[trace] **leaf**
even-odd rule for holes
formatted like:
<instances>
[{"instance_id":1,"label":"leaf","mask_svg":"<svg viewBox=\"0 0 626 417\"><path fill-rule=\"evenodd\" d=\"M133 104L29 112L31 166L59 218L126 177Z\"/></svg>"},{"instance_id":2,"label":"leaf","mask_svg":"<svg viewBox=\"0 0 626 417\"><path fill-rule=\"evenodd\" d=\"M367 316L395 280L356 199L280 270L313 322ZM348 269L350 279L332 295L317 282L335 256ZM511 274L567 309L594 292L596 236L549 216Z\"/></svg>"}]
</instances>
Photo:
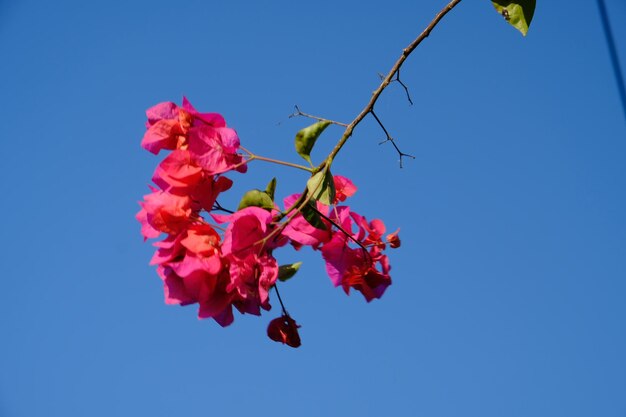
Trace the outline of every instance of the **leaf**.
<instances>
[{"instance_id":1,"label":"leaf","mask_svg":"<svg viewBox=\"0 0 626 417\"><path fill-rule=\"evenodd\" d=\"M307 182L307 189L309 194L316 200L326 205L330 205L334 203L336 194L336 192L333 178L330 170L324 169L311 177Z\"/></svg>"},{"instance_id":2,"label":"leaf","mask_svg":"<svg viewBox=\"0 0 626 417\"><path fill-rule=\"evenodd\" d=\"M238 208L240 210L247 207L254 206L259 207L270 210L274 209L274 203L272 199L267 192L255 189L253 189L245 193L240 202Z\"/></svg>"},{"instance_id":3,"label":"leaf","mask_svg":"<svg viewBox=\"0 0 626 417\"><path fill-rule=\"evenodd\" d=\"M274 196L277 182L276 178L274 177L268 184L266 188L265 193L270 197L272 201L274 200Z\"/></svg>"},{"instance_id":4,"label":"leaf","mask_svg":"<svg viewBox=\"0 0 626 417\"><path fill-rule=\"evenodd\" d=\"M504 17L506 21L521 32L525 37L527 33L534 14L536 4L536 0L516 0L512 1L502 0L493 0L492 3L498 13Z\"/></svg>"},{"instance_id":5,"label":"leaf","mask_svg":"<svg viewBox=\"0 0 626 417\"><path fill-rule=\"evenodd\" d=\"M316 209L313 205L314 203L309 202L301 211L303 216L308 223L317 229L323 230L327 230L327 228L319 214Z\"/></svg>"},{"instance_id":6,"label":"leaf","mask_svg":"<svg viewBox=\"0 0 626 417\"><path fill-rule=\"evenodd\" d=\"M299 269L302 264L302 262L297 262L292 264L279 266L278 276L278 280L279 280L283 282L288 280L294 276L297 273Z\"/></svg>"},{"instance_id":7,"label":"leaf","mask_svg":"<svg viewBox=\"0 0 626 417\"><path fill-rule=\"evenodd\" d=\"M330 125L330 121L319 121L301 130L296 134L295 143L295 147L298 154L312 165L310 154L316 141L323 131Z\"/></svg>"}]
</instances>

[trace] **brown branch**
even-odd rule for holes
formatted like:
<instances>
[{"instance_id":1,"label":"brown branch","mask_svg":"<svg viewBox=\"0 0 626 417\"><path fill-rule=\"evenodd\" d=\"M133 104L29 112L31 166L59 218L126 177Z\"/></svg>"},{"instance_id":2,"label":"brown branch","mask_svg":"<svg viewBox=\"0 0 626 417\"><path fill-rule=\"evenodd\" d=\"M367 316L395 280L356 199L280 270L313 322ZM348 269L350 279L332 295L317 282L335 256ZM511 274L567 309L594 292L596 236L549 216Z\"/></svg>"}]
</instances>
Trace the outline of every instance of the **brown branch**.
<instances>
[{"instance_id":1,"label":"brown branch","mask_svg":"<svg viewBox=\"0 0 626 417\"><path fill-rule=\"evenodd\" d=\"M364 108L346 128L342 136L328 156L320 165L313 169L312 175L319 172L332 162L335 157L351 136L356 126L369 114L373 112L373 109L378 99L387 86L394 80L394 76L399 73L401 67L408 57L423 40L429 36L431 32L442 19L445 15L461 2L461 0L452 0L441 10L415 40L414 40L403 50L401 55L384 78L378 88L373 92L370 100ZM280 230L286 226L304 207L312 198L306 187L299 198L291 207L287 212L277 216L276 222L288 217L283 224L275 230ZM296 105L296 116L301 113ZM320 118L313 116L314 119L321 120L328 120Z\"/></svg>"},{"instance_id":2,"label":"brown branch","mask_svg":"<svg viewBox=\"0 0 626 417\"><path fill-rule=\"evenodd\" d=\"M294 113L290 114L288 118L299 117L304 117L320 121L330 122L329 123L345 127L349 126L348 125L348 124L328 119L316 116L306 113L302 112L297 105L294 106L295 110Z\"/></svg>"},{"instance_id":3,"label":"brown branch","mask_svg":"<svg viewBox=\"0 0 626 417\"><path fill-rule=\"evenodd\" d=\"M394 77L408 57L423 40L429 36L431 32L447 13L462 1L460 0L453 0L441 10L419 36L405 48L399 58L392 67L388 74L382 81L378 88L374 91L370 100L365 107L347 127L342 136L323 164L327 162L331 162L347 141L351 136L355 127L371 112L378 99L386 87L392 82Z\"/></svg>"}]
</instances>

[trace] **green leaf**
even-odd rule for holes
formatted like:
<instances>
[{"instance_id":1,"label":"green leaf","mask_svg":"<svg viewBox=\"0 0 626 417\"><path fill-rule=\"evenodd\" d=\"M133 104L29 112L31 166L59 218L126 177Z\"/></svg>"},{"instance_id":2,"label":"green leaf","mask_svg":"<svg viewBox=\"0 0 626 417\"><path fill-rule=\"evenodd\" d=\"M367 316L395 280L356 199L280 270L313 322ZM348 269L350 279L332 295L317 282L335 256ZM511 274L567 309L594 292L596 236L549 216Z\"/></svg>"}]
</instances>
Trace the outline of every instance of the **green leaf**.
<instances>
[{"instance_id":1,"label":"green leaf","mask_svg":"<svg viewBox=\"0 0 626 417\"><path fill-rule=\"evenodd\" d=\"M298 154L312 165L310 154L316 141L322 132L330 125L330 121L320 121L301 130L296 134L295 143L295 147Z\"/></svg>"},{"instance_id":2,"label":"green leaf","mask_svg":"<svg viewBox=\"0 0 626 417\"><path fill-rule=\"evenodd\" d=\"M534 14L536 4L536 0L516 0L512 1L500 0L493 0L492 3L498 13L504 17L506 21L521 32L525 37L527 33Z\"/></svg>"},{"instance_id":3,"label":"green leaf","mask_svg":"<svg viewBox=\"0 0 626 417\"><path fill-rule=\"evenodd\" d=\"M306 221L314 227L323 230L327 230L327 228L318 212L311 201L301 210L301 212Z\"/></svg>"},{"instance_id":4,"label":"green leaf","mask_svg":"<svg viewBox=\"0 0 626 417\"><path fill-rule=\"evenodd\" d=\"M336 192L332 175L328 169L324 169L311 177L307 182L307 189L309 194L316 200L326 205L330 205L334 203Z\"/></svg>"},{"instance_id":5,"label":"green leaf","mask_svg":"<svg viewBox=\"0 0 626 417\"><path fill-rule=\"evenodd\" d=\"M274 177L268 184L266 188L265 193L270 197L273 202L274 199L275 192L277 181L275 177Z\"/></svg>"},{"instance_id":6,"label":"green leaf","mask_svg":"<svg viewBox=\"0 0 626 417\"><path fill-rule=\"evenodd\" d=\"M254 206L259 207L270 210L274 209L274 203L272 199L267 192L255 189L253 189L245 193L240 202L238 208L240 210L247 207Z\"/></svg>"},{"instance_id":7,"label":"green leaf","mask_svg":"<svg viewBox=\"0 0 626 417\"><path fill-rule=\"evenodd\" d=\"M292 264L279 266L278 276L278 280L282 281L283 282L288 280L294 276L297 272L302 264L302 262L297 262Z\"/></svg>"}]
</instances>

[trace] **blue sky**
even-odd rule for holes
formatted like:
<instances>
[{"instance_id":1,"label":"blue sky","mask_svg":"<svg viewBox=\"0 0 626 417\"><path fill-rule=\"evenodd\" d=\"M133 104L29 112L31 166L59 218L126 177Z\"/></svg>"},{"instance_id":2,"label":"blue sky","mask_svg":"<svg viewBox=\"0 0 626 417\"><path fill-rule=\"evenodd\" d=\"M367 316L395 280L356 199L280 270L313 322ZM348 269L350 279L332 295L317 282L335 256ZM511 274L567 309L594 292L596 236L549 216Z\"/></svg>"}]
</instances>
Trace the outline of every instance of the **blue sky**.
<instances>
[{"instance_id":1,"label":"blue sky","mask_svg":"<svg viewBox=\"0 0 626 417\"><path fill-rule=\"evenodd\" d=\"M417 157L399 170L396 155L373 120L366 118L335 162L334 173L350 176L359 188L350 205L369 218L382 218L390 230L401 229L402 247L390 253L394 282L382 299L367 304L357 292L348 297L330 284L318 253L286 251L278 256L281 262L305 261L299 275L280 289L289 310L301 325L302 348L292 350L265 337L267 322L279 314L277 309L261 317L239 315L226 330L209 320L197 321L195 307L165 306L160 281L149 262L153 248L142 241L134 215L159 159L139 148L147 107L162 101L179 101L184 94L199 110L221 112L240 135L243 145L258 154L297 162L292 137L308 120L287 118L296 103L304 111L347 122L356 116L401 51L443 6L444 2L262 2L53 1L0 1L0 85L3 120L2 231L3 301L0 305L0 415L8 417L269 415L274 416L568 416L626 416L626 197L626 127L595 2L539 2L529 34L525 39L498 18L488 1L460 3L411 57L401 72L416 104L409 106L399 85L389 86L375 110L404 151ZM307 178L299 172L254 161L247 175L233 175L236 185L222 203L233 206L247 189L260 188L277 175L279 198L302 189ZM606 0L622 65L626 67L626 5L619 0ZM342 133L332 126L323 134L313 156L321 159Z\"/></svg>"}]
</instances>

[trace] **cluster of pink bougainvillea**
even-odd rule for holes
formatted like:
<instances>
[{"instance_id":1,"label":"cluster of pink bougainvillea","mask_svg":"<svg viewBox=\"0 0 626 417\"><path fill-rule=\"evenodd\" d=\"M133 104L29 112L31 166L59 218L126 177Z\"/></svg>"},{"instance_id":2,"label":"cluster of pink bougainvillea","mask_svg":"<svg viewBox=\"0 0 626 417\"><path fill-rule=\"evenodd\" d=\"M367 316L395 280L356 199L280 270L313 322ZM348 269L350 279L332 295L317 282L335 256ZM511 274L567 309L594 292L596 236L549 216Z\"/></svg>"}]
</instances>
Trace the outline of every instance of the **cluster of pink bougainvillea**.
<instances>
[{"instance_id":1,"label":"cluster of pink bougainvillea","mask_svg":"<svg viewBox=\"0 0 626 417\"><path fill-rule=\"evenodd\" d=\"M300 194L293 194L284 199L282 211L273 201L273 191L269 194L271 205L247 202L234 211L225 210L216 202L219 195L232 187L233 181L223 175L232 171L246 173L248 161L241 152L238 134L227 125L221 114L197 112L187 100L183 99L182 107L170 102L161 103L147 110L147 129L140 146L156 155L162 150L172 151L160 162L154 173L151 193L145 196L138 215L144 240L165 235L164 239L153 243L157 248L151 262L164 283L165 303L185 305L198 303L198 318L212 318L223 327L234 321L233 306L241 313L260 315L261 310L270 310L270 291L279 279L287 278L295 273L300 264L279 266L274 254L277 249L289 244L298 249L306 245L321 253L331 282L349 293L351 288L360 291L368 302L381 297L391 282L388 258L383 252L387 245L397 248L400 244L397 232L388 235L383 242L385 227L381 220L367 221L364 217L339 204L355 193L356 188L348 178L332 176L333 198L330 205L317 201L307 208L316 216L317 222L297 210L290 216L284 216L300 198ZM287 313L281 301L282 315L270 322L267 332L270 338L294 347L300 346L299 326Z\"/></svg>"}]
</instances>

